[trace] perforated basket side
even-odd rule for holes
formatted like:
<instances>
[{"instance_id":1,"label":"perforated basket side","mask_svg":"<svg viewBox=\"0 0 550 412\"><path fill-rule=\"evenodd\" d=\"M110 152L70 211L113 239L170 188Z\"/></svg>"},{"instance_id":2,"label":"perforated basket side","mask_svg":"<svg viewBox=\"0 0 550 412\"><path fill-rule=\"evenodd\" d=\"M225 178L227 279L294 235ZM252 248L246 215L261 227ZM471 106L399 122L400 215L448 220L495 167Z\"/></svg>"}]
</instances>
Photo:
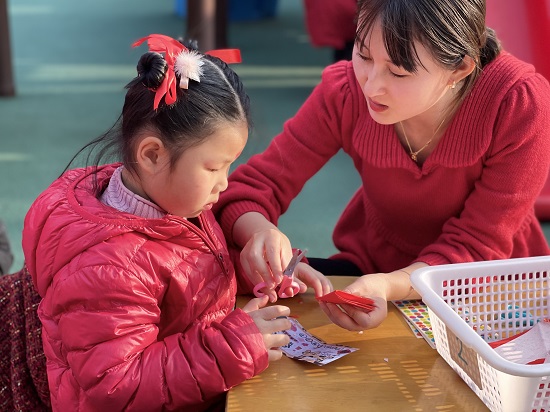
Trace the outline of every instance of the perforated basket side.
<instances>
[{"instance_id":1,"label":"perforated basket side","mask_svg":"<svg viewBox=\"0 0 550 412\"><path fill-rule=\"evenodd\" d=\"M436 344L436 348L438 352L444 359L485 404L492 412L502 412L503 410L500 398L500 394L497 386L496 373L495 369L489 366L473 352L476 357L476 368L473 369L469 368L463 369L453 358L451 351L452 348L455 352L453 353L462 365L469 360L461 361L460 359L465 355L457 350L448 339L446 324L442 321L434 313L430 312L430 320ZM461 343L455 340L459 347Z\"/></svg>"},{"instance_id":2,"label":"perforated basket side","mask_svg":"<svg viewBox=\"0 0 550 412\"><path fill-rule=\"evenodd\" d=\"M550 365L518 365L501 358L487 343L514 335L531 328L535 323L548 316L548 299L550 280L550 257L538 257L486 262L468 263L425 268L413 273L411 282L421 295L428 308L437 349L445 360L492 411L547 411L550 404L550 391L549 387Z\"/></svg>"}]
</instances>

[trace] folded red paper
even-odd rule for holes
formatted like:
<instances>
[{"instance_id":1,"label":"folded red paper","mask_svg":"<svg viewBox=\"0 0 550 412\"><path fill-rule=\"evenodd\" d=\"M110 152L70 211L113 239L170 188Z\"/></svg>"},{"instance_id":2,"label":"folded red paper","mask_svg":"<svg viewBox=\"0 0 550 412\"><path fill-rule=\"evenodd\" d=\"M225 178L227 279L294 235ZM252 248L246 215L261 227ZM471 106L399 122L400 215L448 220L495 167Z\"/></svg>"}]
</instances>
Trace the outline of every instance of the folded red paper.
<instances>
[{"instance_id":1,"label":"folded red paper","mask_svg":"<svg viewBox=\"0 0 550 412\"><path fill-rule=\"evenodd\" d=\"M320 297L315 298L319 301L338 304L346 304L365 310L367 313L373 310L377 307L372 299L358 296L339 290L337 290L330 293Z\"/></svg>"}]
</instances>

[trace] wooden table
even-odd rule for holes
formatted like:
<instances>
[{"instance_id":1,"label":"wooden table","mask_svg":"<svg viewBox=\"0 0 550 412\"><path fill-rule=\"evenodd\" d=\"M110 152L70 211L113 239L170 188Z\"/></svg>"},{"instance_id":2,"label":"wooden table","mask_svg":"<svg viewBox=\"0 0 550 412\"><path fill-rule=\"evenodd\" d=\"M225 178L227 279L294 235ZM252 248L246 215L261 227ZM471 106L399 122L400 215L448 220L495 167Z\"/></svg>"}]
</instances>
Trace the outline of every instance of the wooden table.
<instances>
[{"instance_id":1,"label":"wooden table","mask_svg":"<svg viewBox=\"0 0 550 412\"><path fill-rule=\"evenodd\" d=\"M284 356L280 361L274 362L261 374L243 383L228 392L226 412L273 411L347 411L383 411L466 411L471 412L488 410L475 394L426 341L415 337L400 312L389 302L389 316L381 326L363 333L347 331L331 323L319 307L312 292L279 301L291 308L291 312L310 333L331 344L343 344L360 349L323 367L290 359ZM335 289L341 289L353 280L347 277L331 277ZM248 301L249 297L240 297L237 305L242 306Z\"/></svg>"}]
</instances>

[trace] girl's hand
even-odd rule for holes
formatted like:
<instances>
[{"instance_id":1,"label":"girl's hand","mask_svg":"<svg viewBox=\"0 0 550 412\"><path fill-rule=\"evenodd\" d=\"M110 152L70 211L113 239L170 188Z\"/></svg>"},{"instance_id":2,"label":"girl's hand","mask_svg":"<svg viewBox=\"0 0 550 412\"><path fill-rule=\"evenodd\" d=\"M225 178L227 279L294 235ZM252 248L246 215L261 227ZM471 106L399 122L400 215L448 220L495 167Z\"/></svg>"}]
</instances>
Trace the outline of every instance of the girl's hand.
<instances>
[{"instance_id":1,"label":"girl's hand","mask_svg":"<svg viewBox=\"0 0 550 412\"><path fill-rule=\"evenodd\" d=\"M290 328L292 323L287 319L278 317L290 315L290 309L285 306L277 305L265 307L268 301L268 297L256 298L251 300L243 307L243 311L247 312L251 317L262 335L265 347L268 353L269 362L278 360L283 356L280 347L289 344L290 338L285 334L275 334L275 332L280 332Z\"/></svg>"},{"instance_id":2,"label":"girl's hand","mask_svg":"<svg viewBox=\"0 0 550 412\"><path fill-rule=\"evenodd\" d=\"M370 298L374 300L376 307L374 310L368 313L358 308L344 304L335 304L323 302L319 302L321 308L333 323L348 330L357 331L375 328L381 324L387 317L387 289L388 285L384 273L364 275L348 286L344 291L358 296Z\"/></svg>"}]
</instances>

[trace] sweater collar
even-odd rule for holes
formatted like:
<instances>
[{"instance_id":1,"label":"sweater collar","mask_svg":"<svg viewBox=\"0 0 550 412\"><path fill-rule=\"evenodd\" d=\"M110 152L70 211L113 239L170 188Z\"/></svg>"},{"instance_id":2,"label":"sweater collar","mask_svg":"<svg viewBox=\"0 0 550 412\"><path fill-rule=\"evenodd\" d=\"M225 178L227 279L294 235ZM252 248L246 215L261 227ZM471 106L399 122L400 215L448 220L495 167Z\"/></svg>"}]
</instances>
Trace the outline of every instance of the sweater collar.
<instances>
[{"instance_id":1,"label":"sweater collar","mask_svg":"<svg viewBox=\"0 0 550 412\"><path fill-rule=\"evenodd\" d=\"M118 210L123 212L128 213L144 218L155 219L164 217L167 213L155 204L129 190L124 184L122 180L122 171L125 166L119 166L114 172L106 189L101 196L101 202Z\"/></svg>"}]
</instances>

